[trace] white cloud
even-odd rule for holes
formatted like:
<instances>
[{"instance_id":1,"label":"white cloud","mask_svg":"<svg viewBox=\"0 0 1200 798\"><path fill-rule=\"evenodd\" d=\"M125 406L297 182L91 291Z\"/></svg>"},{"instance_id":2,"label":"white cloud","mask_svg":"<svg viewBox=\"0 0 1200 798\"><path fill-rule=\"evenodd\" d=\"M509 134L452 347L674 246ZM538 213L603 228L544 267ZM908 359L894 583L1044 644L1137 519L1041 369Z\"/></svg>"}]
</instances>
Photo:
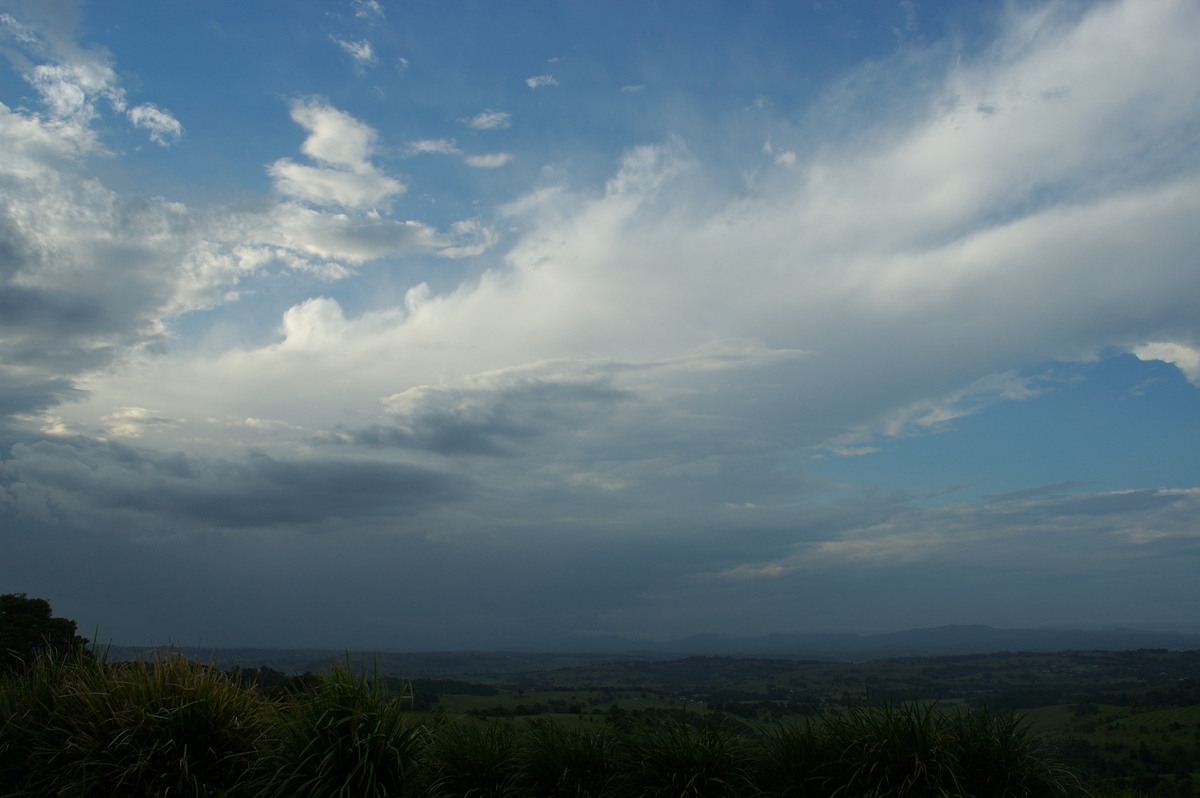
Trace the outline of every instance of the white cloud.
<instances>
[{"instance_id":1,"label":"white cloud","mask_svg":"<svg viewBox=\"0 0 1200 798\"><path fill-rule=\"evenodd\" d=\"M106 434L117 437L136 438L141 437L148 432L167 429L178 425L179 421L158 415L154 411L139 407L124 407L116 409L112 414L103 417L102 421L106 423Z\"/></svg>"},{"instance_id":2,"label":"white cloud","mask_svg":"<svg viewBox=\"0 0 1200 798\"><path fill-rule=\"evenodd\" d=\"M466 156L464 160L469 166L489 169L501 167L512 161L515 156L510 153L496 153L492 154L485 154Z\"/></svg>"},{"instance_id":3,"label":"white cloud","mask_svg":"<svg viewBox=\"0 0 1200 798\"><path fill-rule=\"evenodd\" d=\"M404 186L397 180L375 172L359 172L298 164L284 157L268 166L268 173L274 178L276 189L285 196L320 205L338 205L349 208L376 207L404 190Z\"/></svg>"},{"instance_id":4,"label":"white cloud","mask_svg":"<svg viewBox=\"0 0 1200 798\"><path fill-rule=\"evenodd\" d=\"M1083 22L998 61L991 53L950 69L942 87L924 98L925 112L862 137L817 147L755 196L713 200L705 166L677 142L631 149L601 192L549 185L511 204L505 212L519 232L503 257L469 282L428 295L412 313L350 319L333 354L292 374L267 350L243 353L232 376L216 364L198 365L204 382L231 385L229 403L260 392L257 374L273 372L311 400L302 427L318 427L322 409L371 406L379 398L453 374L474 374L546 360L603 359L642 363L680 357L715 340L770 341L768 352L812 351L808 359L784 358L760 366L754 391L723 378L644 371L640 412L629 411L600 437L638 460L642 441L682 446L698 425L725 445L780 451L826 446L841 452L860 451L878 436L928 432L995 402L1029 397L1034 386L1012 369L1056 358L1084 357L1131 339L1163 340L1157 331L1192 319L1200 278L1192 264L1200 233L1189 220L1200 214L1200 177L1184 168L1161 174L1112 169L1187 128L1191 107L1177 102L1200 72L1200 54L1183 43L1197 26L1192 10L1124 5L1096 7ZM295 105L292 115L310 131L305 154L331 167L326 172L283 160L273 171L287 195L317 203L333 198L352 211L388 197L397 188L370 165L375 131L344 113L311 101ZM473 256L494 245L494 233L440 236L421 224L315 211L285 202L278 212L272 244L350 264L402 250ZM146 399L115 395L109 405L170 407L147 386ZM287 417L264 406L213 409L227 416ZM990 116L974 111L983 95L1009 98ZM385 378L374 373L389 351L407 353ZM1147 59L1138 41L1172 40ZM355 383L354 395L324 387ZM174 415L197 417L187 406Z\"/></svg>"},{"instance_id":5,"label":"white cloud","mask_svg":"<svg viewBox=\"0 0 1200 798\"><path fill-rule=\"evenodd\" d=\"M286 196L320 205L338 205L348 208L372 207L385 203L388 199L405 191L405 186L397 180L383 174L369 161L378 135L374 129L345 113L317 100L293 102L291 114L293 119L310 132L301 147L302 152L321 165L313 166L298 164L287 158L279 159L268 167L268 172L275 180L276 189Z\"/></svg>"},{"instance_id":6,"label":"white cloud","mask_svg":"<svg viewBox=\"0 0 1200 798\"><path fill-rule=\"evenodd\" d=\"M367 67L375 67L378 63L378 59L371 44L368 40L357 40L347 39L331 34L330 39L334 42L355 61L356 66L360 68Z\"/></svg>"},{"instance_id":7,"label":"white cloud","mask_svg":"<svg viewBox=\"0 0 1200 798\"><path fill-rule=\"evenodd\" d=\"M324 212L293 203L284 203L277 206L269 216L266 227L257 232L263 241L320 258L358 263L391 255L430 249L446 243L446 239L419 222L387 219L376 214L357 215ZM328 276L335 278L346 276L339 269Z\"/></svg>"},{"instance_id":8,"label":"white cloud","mask_svg":"<svg viewBox=\"0 0 1200 798\"><path fill-rule=\"evenodd\" d=\"M376 0L354 0L355 13L357 17L375 21L381 21L385 19L385 11L381 4Z\"/></svg>"},{"instance_id":9,"label":"white cloud","mask_svg":"<svg viewBox=\"0 0 1200 798\"><path fill-rule=\"evenodd\" d=\"M555 86L559 85L557 79L551 74L542 74L527 78L525 82L529 88L534 89L550 86Z\"/></svg>"},{"instance_id":10,"label":"white cloud","mask_svg":"<svg viewBox=\"0 0 1200 798\"><path fill-rule=\"evenodd\" d=\"M494 111L489 109L472 117L460 120L467 126L473 129L481 130L507 128L511 123L512 113L498 111Z\"/></svg>"},{"instance_id":11,"label":"white cloud","mask_svg":"<svg viewBox=\"0 0 1200 798\"><path fill-rule=\"evenodd\" d=\"M499 236L491 229L487 227L478 219L457 221L451 225L448 245L440 247L435 254L444 258L451 258L476 257L491 248L499 241Z\"/></svg>"},{"instance_id":12,"label":"white cloud","mask_svg":"<svg viewBox=\"0 0 1200 798\"><path fill-rule=\"evenodd\" d=\"M1153 342L1132 348L1132 353L1142 360L1157 360L1167 362L1177 366L1189 381L1200 388L1200 348L1176 342Z\"/></svg>"},{"instance_id":13,"label":"white cloud","mask_svg":"<svg viewBox=\"0 0 1200 798\"><path fill-rule=\"evenodd\" d=\"M460 154L453 140L445 139L425 139L410 142L407 149L410 155L421 154Z\"/></svg>"},{"instance_id":14,"label":"white cloud","mask_svg":"<svg viewBox=\"0 0 1200 798\"><path fill-rule=\"evenodd\" d=\"M301 100L292 103L291 118L308 131L309 135L301 146L301 151L309 157L322 163L360 172L366 172L374 169L368 162L379 134L374 129L357 119L319 100Z\"/></svg>"},{"instance_id":15,"label":"white cloud","mask_svg":"<svg viewBox=\"0 0 1200 798\"><path fill-rule=\"evenodd\" d=\"M130 120L135 126L147 129L153 142L165 147L179 140L183 133L183 127L169 112L147 103L130 108L127 113Z\"/></svg>"}]
</instances>

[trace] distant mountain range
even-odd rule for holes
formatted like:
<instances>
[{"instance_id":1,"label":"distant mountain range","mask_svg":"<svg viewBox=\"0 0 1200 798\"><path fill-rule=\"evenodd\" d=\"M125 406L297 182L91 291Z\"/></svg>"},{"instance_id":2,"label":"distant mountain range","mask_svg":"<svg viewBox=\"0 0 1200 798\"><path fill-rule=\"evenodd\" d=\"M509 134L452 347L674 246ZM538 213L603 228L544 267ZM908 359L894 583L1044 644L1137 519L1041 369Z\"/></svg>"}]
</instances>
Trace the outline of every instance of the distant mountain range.
<instances>
[{"instance_id":1,"label":"distant mountain range","mask_svg":"<svg viewBox=\"0 0 1200 798\"><path fill-rule=\"evenodd\" d=\"M948 625L889 633L863 635L843 633L776 634L753 637L702 635L654 644L639 644L614 637L604 641L604 647L587 649L615 653L620 650L676 656L699 654L735 656L860 661L895 657L963 655L1010 651L1049 652L1073 650L1128 650L1146 648L1163 648L1175 650L1200 650L1200 635L1127 629L1085 630L1025 629L1001 629L983 625Z\"/></svg>"},{"instance_id":2,"label":"distant mountain range","mask_svg":"<svg viewBox=\"0 0 1200 798\"><path fill-rule=\"evenodd\" d=\"M858 662L877 659L1015 652L1105 651L1147 649L1200 650L1200 634L1122 629L1092 630L1001 629L983 625L950 625L879 634L825 633L779 634L749 637L703 634L673 641L649 642L617 637L589 638L551 646L531 646L521 651L485 651L348 653L355 663L377 661L381 671L419 676L530 672L629 659L670 659L698 655ZM312 649L204 648L175 647L183 653L227 667L235 665L253 668L264 665L286 672L316 671L348 656L346 651ZM111 646L108 657L121 660L152 651L148 648Z\"/></svg>"}]
</instances>

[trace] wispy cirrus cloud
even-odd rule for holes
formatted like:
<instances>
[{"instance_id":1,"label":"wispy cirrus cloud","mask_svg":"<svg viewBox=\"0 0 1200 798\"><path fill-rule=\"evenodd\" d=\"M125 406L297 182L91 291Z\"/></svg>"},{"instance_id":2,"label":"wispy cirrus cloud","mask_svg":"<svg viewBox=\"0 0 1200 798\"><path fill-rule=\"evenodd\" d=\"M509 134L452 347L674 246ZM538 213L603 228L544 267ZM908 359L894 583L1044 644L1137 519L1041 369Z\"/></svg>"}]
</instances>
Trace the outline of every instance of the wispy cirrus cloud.
<instances>
[{"instance_id":1,"label":"wispy cirrus cloud","mask_svg":"<svg viewBox=\"0 0 1200 798\"><path fill-rule=\"evenodd\" d=\"M344 52L352 58L358 69L377 66L379 61L371 42L365 39L357 40L346 38L331 34L330 39Z\"/></svg>"},{"instance_id":2,"label":"wispy cirrus cloud","mask_svg":"<svg viewBox=\"0 0 1200 798\"><path fill-rule=\"evenodd\" d=\"M356 17L373 21L382 21L386 19L386 14L382 5L376 0L354 0L353 5Z\"/></svg>"}]
</instances>

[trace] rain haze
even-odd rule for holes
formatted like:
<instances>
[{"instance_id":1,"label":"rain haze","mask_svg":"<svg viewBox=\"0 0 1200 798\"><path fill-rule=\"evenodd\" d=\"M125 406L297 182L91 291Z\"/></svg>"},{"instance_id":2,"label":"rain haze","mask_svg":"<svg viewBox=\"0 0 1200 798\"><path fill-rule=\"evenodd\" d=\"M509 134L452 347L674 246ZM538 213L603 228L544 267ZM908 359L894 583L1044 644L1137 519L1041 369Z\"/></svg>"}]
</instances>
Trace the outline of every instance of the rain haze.
<instances>
[{"instance_id":1,"label":"rain haze","mask_svg":"<svg viewBox=\"0 0 1200 798\"><path fill-rule=\"evenodd\" d=\"M1200 3L1184 0L1105 2L416 2L383 0L255 2L0 0L0 590L47 598L85 634L117 643L403 649L567 648L612 635L634 640L832 630L880 632L947 624L1200 631Z\"/></svg>"}]
</instances>

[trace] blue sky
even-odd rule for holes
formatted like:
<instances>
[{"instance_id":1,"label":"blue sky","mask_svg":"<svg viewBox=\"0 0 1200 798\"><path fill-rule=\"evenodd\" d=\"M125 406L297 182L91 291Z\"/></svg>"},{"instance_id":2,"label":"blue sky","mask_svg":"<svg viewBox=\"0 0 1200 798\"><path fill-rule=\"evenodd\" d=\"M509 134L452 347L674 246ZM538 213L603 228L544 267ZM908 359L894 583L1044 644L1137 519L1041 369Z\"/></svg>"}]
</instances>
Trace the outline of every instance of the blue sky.
<instances>
[{"instance_id":1,"label":"blue sky","mask_svg":"<svg viewBox=\"0 0 1200 798\"><path fill-rule=\"evenodd\" d=\"M0 591L27 591L113 642L400 648L556 647L611 633L645 639L837 629L869 632L958 622L1010 626L1132 626L1199 631L1200 443L1200 157L1200 9L1192 2L828 2L784 3L96 2L0 0Z\"/></svg>"}]
</instances>

